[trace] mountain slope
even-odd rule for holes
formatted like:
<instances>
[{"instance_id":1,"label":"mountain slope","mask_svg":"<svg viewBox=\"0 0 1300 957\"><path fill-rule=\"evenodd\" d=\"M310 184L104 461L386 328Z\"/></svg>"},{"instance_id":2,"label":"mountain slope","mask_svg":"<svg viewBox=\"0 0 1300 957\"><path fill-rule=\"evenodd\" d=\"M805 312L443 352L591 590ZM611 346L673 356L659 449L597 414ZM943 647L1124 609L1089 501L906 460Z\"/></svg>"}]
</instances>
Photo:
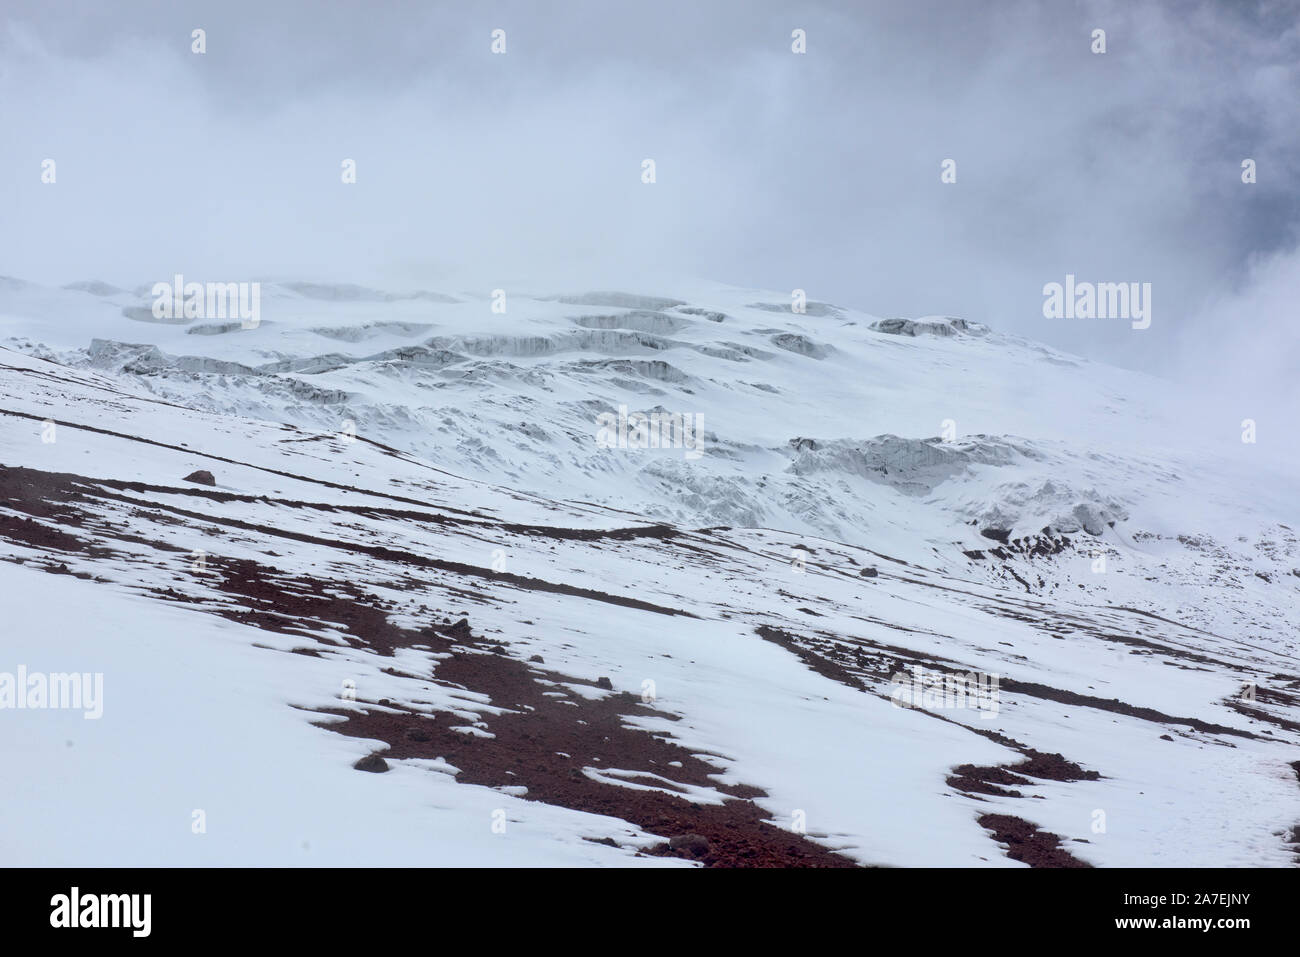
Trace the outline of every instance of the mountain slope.
<instances>
[{"instance_id":1,"label":"mountain slope","mask_svg":"<svg viewBox=\"0 0 1300 957\"><path fill-rule=\"evenodd\" d=\"M889 324L820 303L796 317L765 294L711 287L674 300L605 294L512 300L505 316L450 292L398 298L353 287L270 285L259 328L219 330L139 321L139 297L103 288L53 291L9 281L0 300L11 347L0 354L0 572L16 614L12 669L103 672L104 717L30 710L6 714L25 763L54 771L22 786L0 843L12 861L84 863L631 863L967 865L1284 865L1293 861L1299 812L1294 615L1300 566L1286 482L1191 435L1161 385L961 323ZM597 416L620 406L701 416L702 449L599 448ZM104 796L122 827L110 835L83 816L89 793ZM366 775L350 765L379 752L390 770ZM191 833L193 810L210 810L207 834ZM949 441L936 436L946 417L963 425ZM1195 496L1193 519L1173 496ZM947 686L913 688L918 673Z\"/></svg>"}]
</instances>

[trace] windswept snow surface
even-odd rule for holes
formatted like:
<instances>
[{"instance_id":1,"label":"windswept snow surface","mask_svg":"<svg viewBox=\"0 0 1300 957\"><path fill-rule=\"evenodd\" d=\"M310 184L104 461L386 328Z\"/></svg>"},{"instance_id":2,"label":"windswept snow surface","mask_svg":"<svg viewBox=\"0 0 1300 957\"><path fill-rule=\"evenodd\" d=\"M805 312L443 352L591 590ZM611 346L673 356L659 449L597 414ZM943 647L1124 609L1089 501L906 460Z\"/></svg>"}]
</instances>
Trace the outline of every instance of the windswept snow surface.
<instances>
[{"instance_id":1,"label":"windswept snow surface","mask_svg":"<svg viewBox=\"0 0 1300 957\"><path fill-rule=\"evenodd\" d=\"M222 317L152 322L148 294L88 281L60 290L0 279L0 579L11 615L0 674L102 673L102 718L67 709L0 707L0 733L25 773L6 783L0 855L23 864L886 865L1291 866L1300 850L1300 676L1295 625L1300 588L1294 462L1267 441L1241 442L1242 410L1207 412L1171 385L947 317L888 321L816 301L798 315L779 294L694 283L655 294L510 292L502 315L487 294L266 281L256 329ZM673 448L601 447L601 416L620 411L688 415L704 441ZM997 680L991 698L953 699L956 675ZM916 674L949 679L949 695L910 697ZM389 771L367 774L351 765L377 752ZM709 842L696 852L663 843L693 833ZM213 473L214 486L184 480L198 469Z\"/></svg>"}]
</instances>

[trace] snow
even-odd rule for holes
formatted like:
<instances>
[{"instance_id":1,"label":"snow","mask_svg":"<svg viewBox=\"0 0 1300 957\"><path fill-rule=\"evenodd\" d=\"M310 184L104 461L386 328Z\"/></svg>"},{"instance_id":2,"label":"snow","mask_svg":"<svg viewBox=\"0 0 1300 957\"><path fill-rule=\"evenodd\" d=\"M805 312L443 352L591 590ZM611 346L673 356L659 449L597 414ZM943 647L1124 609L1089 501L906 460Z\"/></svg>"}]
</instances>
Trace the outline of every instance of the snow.
<instances>
[{"instance_id":1,"label":"snow","mask_svg":"<svg viewBox=\"0 0 1300 957\"><path fill-rule=\"evenodd\" d=\"M682 865L636 852L662 840L625 821L534 800L527 781L497 789L462 783L444 760L392 758L384 775L354 771L355 761L385 746L313 726L323 708L456 713L465 733L487 737L506 704L437 679L439 654L413 644L386 656L351 643L336 622L303 618L292 636L222 618L238 603L192 556L256 561L289 579L363 587L403 629L461 613L517 660L541 654L567 701L601 699L598 677L638 696L653 681L655 718L627 718L715 763L717 786L751 785L768 820L863 863L910 866L1017 866L976 822L983 813L1017 814L1060 837L1069 853L1096 866L1285 866L1294 858L1285 836L1300 820L1295 762L1300 546L1289 450L1240 443L1236 412L1214 424L1166 384L942 317L872 329L876 318L826 304L792 315L776 293L690 283L657 295L511 293L505 316L460 290L402 291L266 282L259 328L225 332L129 319L147 298L98 286L59 291L7 281L0 295L0 463L86 477L77 526L33 517L110 553L59 552L0 537L0 579L12 617L0 670L103 672L106 706L97 722L68 711L0 711L0 732L23 773L6 785L0 855L22 864L221 864ZM1001 676L998 713L895 708L886 677L920 661ZM708 437L704 454L596 447L596 416L619 407L700 414ZM1022 755L984 730L1101 773L1097 781L1032 780L1021 798L960 792L946 780L960 764L1015 766ZM581 772L614 788L683 791L701 805L723 801L721 790L672 783L651 768L601 765ZM994 556L988 528L1030 541L1050 525L1058 554ZM835 680L757 632L765 626L791 635L804 653L848 668L852 680ZM181 481L197 468L216 475L215 497ZM1277 696L1236 707L1244 682ZM191 833L193 810L206 811L207 833ZM58 422L55 442L40 438L45 419ZM161 601L163 587L191 601Z\"/></svg>"},{"instance_id":2,"label":"snow","mask_svg":"<svg viewBox=\"0 0 1300 957\"><path fill-rule=\"evenodd\" d=\"M105 675L105 715L95 722L69 711L10 711L3 715L6 749L17 772L7 776L0 855L16 866L517 866L627 865L631 855L581 838L624 837L632 830L621 821L520 800L497 790L455 783L448 771L398 765L384 775L357 773L350 765L371 751L363 742L314 729L290 704L309 707L338 703L338 668L311 659L255 648L267 635L246 627L106 589L94 592L94 614L88 616L83 582L0 564L5 594L16 597L4 658L43 671L99 671ZM506 833L492 833L492 811L505 809ZM204 813L204 833L193 832L196 809Z\"/></svg>"}]
</instances>

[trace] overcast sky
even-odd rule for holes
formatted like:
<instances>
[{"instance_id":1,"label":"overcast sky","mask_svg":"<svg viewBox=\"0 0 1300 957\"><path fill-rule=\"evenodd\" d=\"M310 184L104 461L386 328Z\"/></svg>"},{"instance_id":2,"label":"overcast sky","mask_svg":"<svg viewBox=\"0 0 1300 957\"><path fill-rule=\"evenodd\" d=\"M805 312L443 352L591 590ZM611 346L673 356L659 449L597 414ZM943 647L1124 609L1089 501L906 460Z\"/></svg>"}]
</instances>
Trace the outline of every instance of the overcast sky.
<instances>
[{"instance_id":1,"label":"overcast sky","mask_svg":"<svg viewBox=\"0 0 1300 957\"><path fill-rule=\"evenodd\" d=\"M277 276L492 289L527 275L595 288L678 275L787 290L885 315L956 314L1123 365L1290 394L1300 369L1298 219L1300 215L1300 3L966 2L815 3L703 0L406 3L380 2L4 0L0 33L0 273L47 283L96 278L133 286L173 275L224 281ZM1044 319L1042 286L1070 273L1082 280L1152 282L1152 327L1138 332L1121 320ZM490 53L492 29L506 30L507 54ZM344 158L357 161L357 184L340 182ZM57 161L57 183L41 184L41 162ZM806 30L807 54L791 53L793 29ZM1241 183L1244 158L1256 160L1258 183ZM192 29L205 29L207 53L191 53ZM656 160L657 183L640 182L644 158ZM943 160L956 160L957 183L940 182ZM1091 52L1095 28L1106 30L1106 54Z\"/></svg>"}]
</instances>

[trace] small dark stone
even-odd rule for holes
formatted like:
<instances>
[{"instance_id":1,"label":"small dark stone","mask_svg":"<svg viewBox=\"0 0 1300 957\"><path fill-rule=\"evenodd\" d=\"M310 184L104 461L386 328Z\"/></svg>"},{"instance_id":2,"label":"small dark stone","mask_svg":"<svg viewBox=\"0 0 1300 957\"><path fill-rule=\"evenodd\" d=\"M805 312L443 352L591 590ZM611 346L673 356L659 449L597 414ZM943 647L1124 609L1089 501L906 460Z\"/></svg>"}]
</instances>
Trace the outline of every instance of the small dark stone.
<instances>
[{"instance_id":1,"label":"small dark stone","mask_svg":"<svg viewBox=\"0 0 1300 957\"><path fill-rule=\"evenodd\" d=\"M1160 740L1171 741L1175 740L1171 736L1167 735L1160 735Z\"/></svg>"},{"instance_id":2,"label":"small dark stone","mask_svg":"<svg viewBox=\"0 0 1300 957\"><path fill-rule=\"evenodd\" d=\"M382 698L378 700L378 705L388 707L386 706L391 706L391 700L386 698Z\"/></svg>"},{"instance_id":3,"label":"small dark stone","mask_svg":"<svg viewBox=\"0 0 1300 957\"><path fill-rule=\"evenodd\" d=\"M875 567L868 567L860 570L859 574L864 577L873 578L879 576Z\"/></svg>"},{"instance_id":4,"label":"small dark stone","mask_svg":"<svg viewBox=\"0 0 1300 957\"><path fill-rule=\"evenodd\" d=\"M542 656L536 654L527 659L531 662L540 663L544 663L544 660Z\"/></svg>"},{"instance_id":5,"label":"small dark stone","mask_svg":"<svg viewBox=\"0 0 1300 957\"><path fill-rule=\"evenodd\" d=\"M371 754L357 761L353 766L355 769L375 773L382 773L390 769L387 762L377 754Z\"/></svg>"},{"instance_id":6,"label":"small dark stone","mask_svg":"<svg viewBox=\"0 0 1300 957\"><path fill-rule=\"evenodd\" d=\"M696 834L686 834L671 838L669 842L670 849L690 854L698 858L708 854L710 847L709 841L703 836Z\"/></svg>"},{"instance_id":7,"label":"small dark stone","mask_svg":"<svg viewBox=\"0 0 1300 957\"><path fill-rule=\"evenodd\" d=\"M505 654L506 650L501 644L497 644L492 646L490 650L494 653L499 654Z\"/></svg>"},{"instance_id":8,"label":"small dark stone","mask_svg":"<svg viewBox=\"0 0 1300 957\"><path fill-rule=\"evenodd\" d=\"M612 682L610 678L603 676L597 680L596 685L598 687L605 690L613 690Z\"/></svg>"},{"instance_id":9,"label":"small dark stone","mask_svg":"<svg viewBox=\"0 0 1300 957\"><path fill-rule=\"evenodd\" d=\"M469 638L471 634L470 626L467 619L463 618L446 628L447 633L455 638Z\"/></svg>"},{"instance_id":10,"label":"small dark stone","mask_svg":"<svg viewBox=\"0 0 1300 957\"><path fill-rule=\"evenodd\" d=\"M211 486L215 486L215 479L211 472L206 470L197 470L186 476L184 481Z\"/></svg>"}]
</instances>

